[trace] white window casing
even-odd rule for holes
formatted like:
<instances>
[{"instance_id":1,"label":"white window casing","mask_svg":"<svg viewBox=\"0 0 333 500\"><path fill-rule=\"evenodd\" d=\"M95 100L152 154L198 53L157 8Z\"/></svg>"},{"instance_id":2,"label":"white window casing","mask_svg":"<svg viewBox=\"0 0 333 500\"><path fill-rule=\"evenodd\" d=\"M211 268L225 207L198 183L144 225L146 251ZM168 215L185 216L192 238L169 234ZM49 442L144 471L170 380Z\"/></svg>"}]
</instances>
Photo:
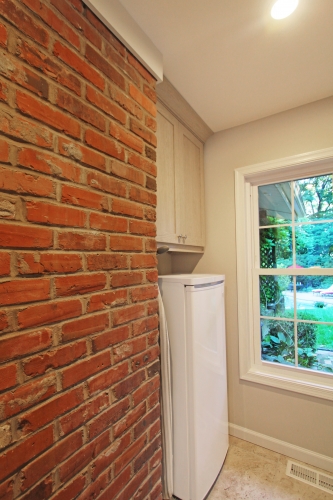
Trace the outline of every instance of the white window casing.
<instances>
[{"instance_id":1,"label":"white window casing","mask_svg":"<svg viewBox=\"0 0 333 500\"><path fill-rule=\"evenodd\" d=\"M333 374L268 362L261 360L261 342L259 316L259 296L258 289L253 286L255 274L259 275L259 245L255 228L258 232L258 204L251 202L251 197L257 197L257 185L268 184L333 173L333 148L321 150L289 157L263 163L246 166L235 170L236 237L237 245L237 277L238 299L239 353L240 379L326 399L333 400ZM280 274L318 274L318 269L314 270L308 269L279 269ZM320 275L333 275L333 270L321 268ZM265 274L269 274L269 270L265 269ZM272 275L277 271L272 270Z\"/></svg>"}]
</instances>

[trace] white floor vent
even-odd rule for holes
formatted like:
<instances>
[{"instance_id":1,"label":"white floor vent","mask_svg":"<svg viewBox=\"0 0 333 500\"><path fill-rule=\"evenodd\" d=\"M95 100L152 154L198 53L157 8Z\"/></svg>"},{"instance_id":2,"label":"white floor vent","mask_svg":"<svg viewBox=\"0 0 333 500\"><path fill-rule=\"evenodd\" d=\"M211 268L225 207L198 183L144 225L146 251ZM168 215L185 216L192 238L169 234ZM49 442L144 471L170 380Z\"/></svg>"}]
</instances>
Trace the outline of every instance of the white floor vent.
<instances>
[{"instance_id":1,"label":"white floor vent","mask_svg":"<svg viewBox=\"0 0 333 500\"><path fill-rule=\"evenodd\" d=\"M299 480L305 483L309 484L326 492L333 494L333 477L322 473L315 470L296 463L288 460L286 474L291 477Z\"/></svg>"}]
</instances>

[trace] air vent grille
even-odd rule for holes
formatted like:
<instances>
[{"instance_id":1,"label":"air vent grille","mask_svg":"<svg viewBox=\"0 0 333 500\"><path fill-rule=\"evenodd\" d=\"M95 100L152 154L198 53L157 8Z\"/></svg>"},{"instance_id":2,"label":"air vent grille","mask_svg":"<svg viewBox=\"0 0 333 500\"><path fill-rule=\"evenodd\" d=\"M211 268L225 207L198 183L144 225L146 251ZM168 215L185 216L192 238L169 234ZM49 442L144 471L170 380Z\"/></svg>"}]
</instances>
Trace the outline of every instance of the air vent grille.
<instances>
[{"instance_id":1,"label":"air vent grille","mask_svg":"<svg viewBox=\"0 0 333 500\"><path fill-rule=\"evenodd\" d=\"M289 476L311 485L324 491L333 494L333 477L322 473L310 468L306 467L303 465L296 463L292 461L288 461L286 474Z\"/></svg>"}]
</instances>

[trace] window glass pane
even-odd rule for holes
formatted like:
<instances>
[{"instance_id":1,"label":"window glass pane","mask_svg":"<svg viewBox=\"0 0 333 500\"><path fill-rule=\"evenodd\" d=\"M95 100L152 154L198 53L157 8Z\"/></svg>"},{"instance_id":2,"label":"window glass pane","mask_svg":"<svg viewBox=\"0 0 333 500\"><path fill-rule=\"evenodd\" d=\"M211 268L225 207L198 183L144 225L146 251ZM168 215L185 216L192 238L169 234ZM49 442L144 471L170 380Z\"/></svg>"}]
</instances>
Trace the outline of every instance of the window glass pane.
<instances>
[{"instance_id":1,"label":"window glass pane","mask_svg":"<svg viewBox=\"0 0 333 500\"><path fill-rule=\"evenodd\" d=\"M294 323L289 321L277 320L267 320L261 319L261 342L262 360L274 362L287 365L295 366L294 326Z\"/></svg>"},{"instance_id":2,"label":"window glass pane","mask_svg":"<svg viewBox=\"0 0 333 500\"><path fill-rule=\"evenodd\" d=\"M291 214L291 182L285 182L281 183L273 184L258 187L259 205L259 225L263 226L270 225L276 225L291 222L292 219Z\"/></svg>"},{"instance_id":3,"label":"window glass pane","mask_svg":"<svg viewBox=\"0 0 333 500\"><path fill-rule=\"evenodd\" d=\"M294 296L292 290L293 284L291 276L260 276L260 307L261 315L266 316L286 317L286 311L290 310L294 311Z\"/></svg>"},{"instance_id":4,"label":"window glass pane","mask_svg":"<svg viewBox=\"0 0 333 500\"><path fill-rule=\"evenodd\" d=\"M333 223L321 223L317 224L312 224L300 225L295 228L296 248L296 261L298 266L304 268L317 267L328 268L333 267Z\"/></svg>"},{"instance_id":5,"label":"window glass pane","mask_svg":"<svg viewBox=\"0 0 333 500\"><path fill-rule=\"evenodd\" d=\"M294 185L295 205L298 204L303 208L304 214L302 215L301 211L298 212L299 217L298 218L302 220L326 219L333 219L333 203L332 180L332 175L324 175L295 181Z\"/></svg>"},{"instance_id":6,"label":"window glass pane","mask_svg":"<svg viewBox=\"0 0 333 500\"><path fill-rule=\"evenodd\" d=\"M274 227L262 229L260 231L260 268L285 268L292 265L292 235L291 228L287 226L281 227Z\"/></svg>"},{"instance_id":7,"label":"window glass pane","mask_svg":"<svg viewBox=\"0 0 333 500\"><path fill-rule=\"evenodd\" d=\"M299 322L297 325L298 349L298 363L300 367L306 368L319 371L333 373L333 326L329 325L322 325L315 323Z\"/></svg>"},{"instance_id":8,"label":"window glass pane","mask_svg":"<svg viewBox=\"0 0 333 500\"><path fill-rule=\"evenodd\" d=\"M297 318L325 322L333 322L333 277L327 276L297 276L296 281L298 284L296 291L296 296Z\"/></svg>"}]
</instances>

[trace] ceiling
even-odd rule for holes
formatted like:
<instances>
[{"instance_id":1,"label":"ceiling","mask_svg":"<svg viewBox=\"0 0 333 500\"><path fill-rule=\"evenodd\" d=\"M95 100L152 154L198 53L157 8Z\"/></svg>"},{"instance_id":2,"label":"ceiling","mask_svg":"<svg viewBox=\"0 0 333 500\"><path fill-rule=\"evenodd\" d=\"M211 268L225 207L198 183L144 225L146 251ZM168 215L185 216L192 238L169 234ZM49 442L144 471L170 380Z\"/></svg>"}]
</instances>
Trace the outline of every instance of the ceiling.
<instances>
[{"instance_id":1,"label":"ceiling","mask_svg":"<svg viewBox=\"0 0 333 500\"><path fill-rule=\"evenodd\" d=\"M164 60L164 74L173 85L214 132L222 130L252 121L333 95L333 0L299 0L299 6L289 18L277 21L270 18L270 10L275 0L119 0L156 46L162 52Z\"/></svg>"}]
</instances>

